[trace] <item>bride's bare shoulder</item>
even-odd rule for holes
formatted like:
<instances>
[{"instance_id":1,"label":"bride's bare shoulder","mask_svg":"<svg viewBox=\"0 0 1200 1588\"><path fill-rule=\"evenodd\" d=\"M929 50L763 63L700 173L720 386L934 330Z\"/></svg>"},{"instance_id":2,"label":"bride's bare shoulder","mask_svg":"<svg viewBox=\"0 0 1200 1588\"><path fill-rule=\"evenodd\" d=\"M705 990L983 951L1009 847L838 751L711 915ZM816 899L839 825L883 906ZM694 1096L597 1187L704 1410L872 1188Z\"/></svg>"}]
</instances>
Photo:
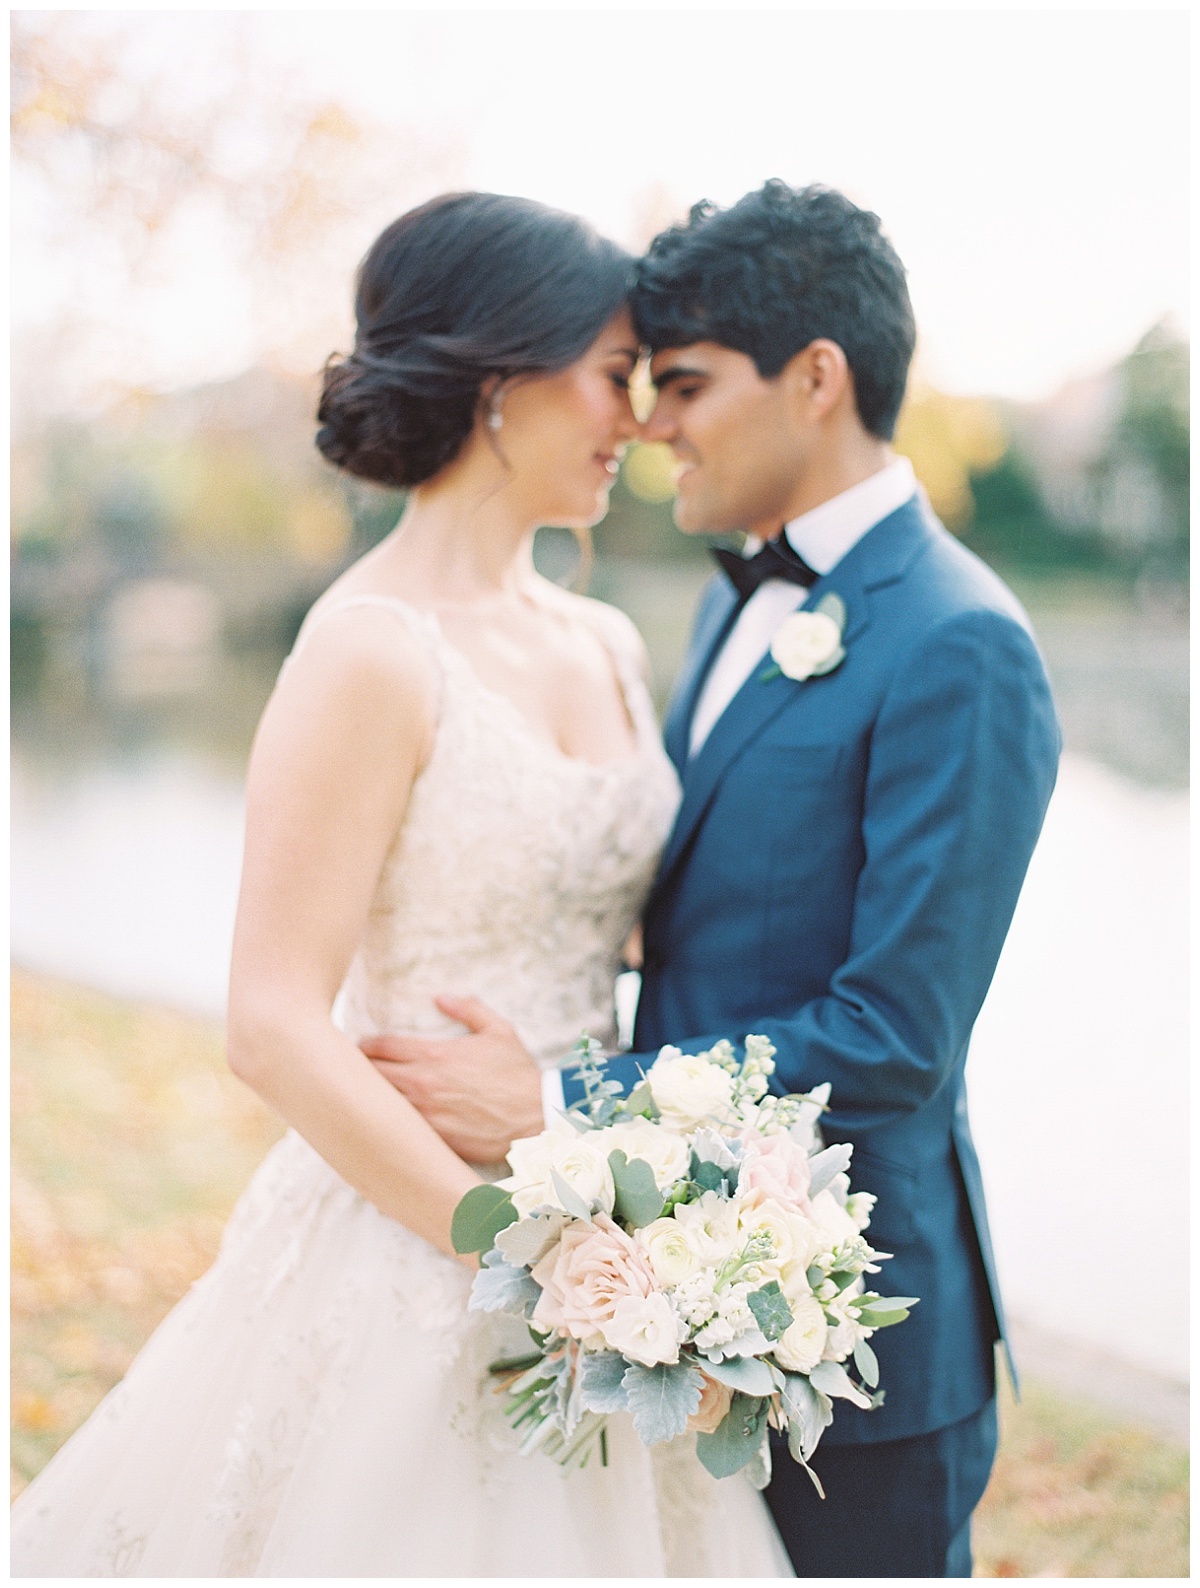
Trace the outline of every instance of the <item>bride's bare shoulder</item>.
<instances>
[{"instance_id":1,"label":"bride's bare shoulder","mask_svg":"<svg viewBox=\"0 0 1200 1588\"><path fill-rule=\"evenodd\" d=\"M306 616L276 687L276 695L298 697L320 710L336 712L350 706L357 712L383 710L387 716L429 717L437 697L438 683L429 616L395 598L364 592L339 592L335 588L320 598Z\"/></svg>"}]
</instances>

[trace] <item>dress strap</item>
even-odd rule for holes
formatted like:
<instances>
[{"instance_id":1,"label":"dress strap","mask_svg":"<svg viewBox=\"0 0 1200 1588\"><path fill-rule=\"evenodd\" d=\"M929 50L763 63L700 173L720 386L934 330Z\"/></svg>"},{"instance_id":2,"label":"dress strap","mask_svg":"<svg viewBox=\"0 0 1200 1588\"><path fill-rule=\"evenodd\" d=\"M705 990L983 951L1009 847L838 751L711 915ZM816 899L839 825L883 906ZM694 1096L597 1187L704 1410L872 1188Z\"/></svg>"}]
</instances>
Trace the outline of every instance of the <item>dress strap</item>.
<instances>
[{"instance_id":1,"label":"dress strap","mask_svg":"<svg viewBox=\"0 0 1200 1588\"><path fill-rule=\"evenodd\" d=\"M372 607L392 612L421 643L423 648L435 665L440 695L444 687L445 668L440 639L440 631L435 616L416 607L398 597L364 592L337 597L328 601L318 600L305 616L291 649L280 670L281 677L317 626L329 616L351 608ZM438 710L440 716L441 702L439 697Z\"/></svg>"}]
</instances>

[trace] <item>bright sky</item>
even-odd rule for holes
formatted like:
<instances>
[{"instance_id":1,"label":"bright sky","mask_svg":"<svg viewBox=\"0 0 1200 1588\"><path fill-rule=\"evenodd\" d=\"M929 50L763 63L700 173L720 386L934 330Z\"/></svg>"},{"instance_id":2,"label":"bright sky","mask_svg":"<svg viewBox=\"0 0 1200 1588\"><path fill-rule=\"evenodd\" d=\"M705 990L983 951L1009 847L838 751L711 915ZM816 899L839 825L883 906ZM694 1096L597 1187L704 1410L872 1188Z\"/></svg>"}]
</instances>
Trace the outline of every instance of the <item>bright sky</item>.
<instances>
[{"instance_id":1,"label":"bright sky","mask_svg":"<svg viewBox=\"0 0 1200 1588\"><path fill-rule=\"evenodd\" d=\"M924 374L947 390L1036 398L1121 356L1166 311L1187 326L1187 14L1181 11L518 11L444 11L236 12L266 73L305 83L400 129L414 125L451 137L463 148L463 176L472 185L528 195L581 212L624 241L634 241L652 204L680 209L701 196L728 203L770 175L833 184L880 213L908 269L921 332ZM235 312L220 313L219 270L180 273L178 293L192 308L161 318L196 325L195 345L178 349L178 371L236 362L248 331ZM229 14L144 12L137 19L140 51L194 70L196 41L231 26Z\"/></svg>"}]
</instances>

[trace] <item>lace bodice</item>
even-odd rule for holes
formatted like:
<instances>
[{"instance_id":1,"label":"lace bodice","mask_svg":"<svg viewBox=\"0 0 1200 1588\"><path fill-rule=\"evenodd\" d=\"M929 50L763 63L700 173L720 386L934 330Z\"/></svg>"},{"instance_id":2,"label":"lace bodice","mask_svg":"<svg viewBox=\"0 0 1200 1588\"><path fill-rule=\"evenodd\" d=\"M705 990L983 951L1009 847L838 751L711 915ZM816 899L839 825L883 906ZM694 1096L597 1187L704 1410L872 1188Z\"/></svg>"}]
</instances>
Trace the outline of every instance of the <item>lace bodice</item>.
<instances>
[{"instance_id":1,"label":"lace bodice","mask_svg":"<svg viewBox=\"0 0 1200 1588\"><path fill-rule=\"evenodd\" d=\"M510 1020L542 1066L560 1063L584 1029L606 1043L613 1037L613 985L622 946L637 917L678 803L678 782L662 747L648 693L640 675L635 636L623 614L592 601L578 605L610 653L635 730L636 751L599 766L566 755L540 738L511 701L485 686L466 657L446 641L435 616L393 598L358 594L315 608L296 643L299 647L314 623L347 606L384 607L420 639L435 664L439 687L436 729L429 761L415 782L405 816L382 867L366 929L339 999L338 1022L354 1037L382 1031L437 1034L459 1029L432 1002L437 993L477 996Z\"/></svg>"}]
</instances>

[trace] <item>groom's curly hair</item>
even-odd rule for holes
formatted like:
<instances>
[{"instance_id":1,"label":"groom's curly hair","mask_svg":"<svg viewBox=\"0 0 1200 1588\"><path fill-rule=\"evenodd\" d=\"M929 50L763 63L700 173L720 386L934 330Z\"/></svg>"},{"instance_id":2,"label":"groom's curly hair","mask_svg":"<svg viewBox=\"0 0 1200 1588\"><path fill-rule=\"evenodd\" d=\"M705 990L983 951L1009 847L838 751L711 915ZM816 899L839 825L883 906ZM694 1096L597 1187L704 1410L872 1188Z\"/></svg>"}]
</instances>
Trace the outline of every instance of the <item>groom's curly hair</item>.
<instances>
[{"instance_id":1,"label":"groom's curly hair","mask_svg":"<svg viewBox=\"0 0 1200 1588\"><path fill-rule=\"evenodd\" d=\"M749 355L764 378L774 378L795 354L817 339L830 339L843 349L852 375L857 409L866 430L885 440L892 439L917 336L904 267L876 217L833 189L814 184L798 190L774 178L724 211L706 200L693 206L686 222L659 233L640 262L631 305L640 338L653 350L711 341Z\"/></svg>"}]
</instances>

